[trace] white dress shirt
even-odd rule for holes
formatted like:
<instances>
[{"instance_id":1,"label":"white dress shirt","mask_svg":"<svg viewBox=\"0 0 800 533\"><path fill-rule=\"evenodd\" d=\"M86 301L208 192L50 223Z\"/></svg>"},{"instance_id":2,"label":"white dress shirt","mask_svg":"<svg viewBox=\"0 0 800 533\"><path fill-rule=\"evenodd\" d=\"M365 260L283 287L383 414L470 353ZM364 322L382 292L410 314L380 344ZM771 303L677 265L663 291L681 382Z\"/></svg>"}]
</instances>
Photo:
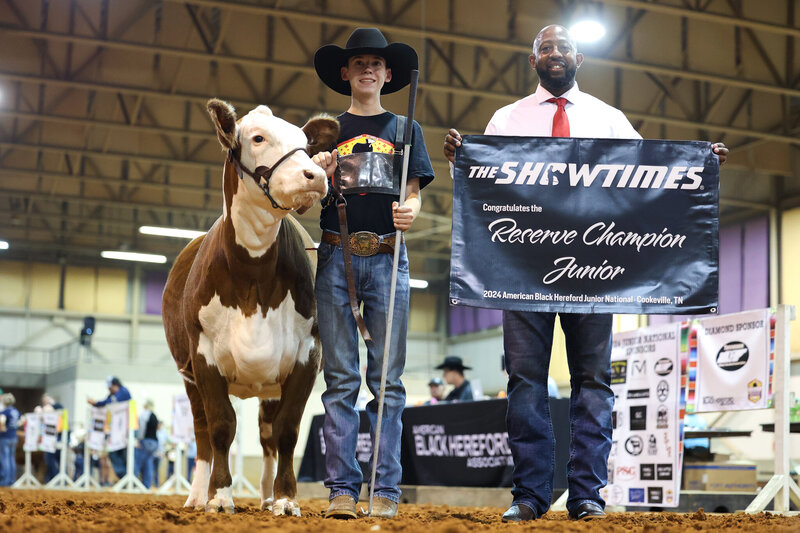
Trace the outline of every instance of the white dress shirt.
<instances>
[{"instance_id":1,"label":"white dress shirt","mask_svg":"<svg viewBox=\"0 0 800 533\"><path fill-rule=\"evenodd\" d=\"M570 127L570 137L592 138L642 139L641 135L636 131L621 111L586 93L580 91L576 82L572 88L560 96L569 100L565 107ZM539 84L535 93L496 111L485 130L485 135L532 136L551 137L553 118L558 107L555 103L546 101L554 96Z\"/></svg>"}]
</instances>

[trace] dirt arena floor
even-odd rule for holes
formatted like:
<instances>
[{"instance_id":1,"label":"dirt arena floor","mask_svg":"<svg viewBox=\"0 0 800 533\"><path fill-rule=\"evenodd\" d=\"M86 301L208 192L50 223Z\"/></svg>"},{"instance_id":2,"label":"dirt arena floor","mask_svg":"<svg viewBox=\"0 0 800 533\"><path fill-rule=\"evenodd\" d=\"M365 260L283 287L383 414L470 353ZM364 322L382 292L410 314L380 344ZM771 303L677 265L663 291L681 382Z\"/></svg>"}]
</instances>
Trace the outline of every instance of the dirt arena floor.
<instances>
[{"instance_id":1,"label":"dirt arena floor","mask_svg":"<svg viewBox=\"0 0 800 533\"><path fill-rule=\"evenodd\" d=\"M185 497L0 489L0 531L7 533L30 532L56 533L65 532L101 532L148 533L185 531L235 532L283 532L290 533L326 531L346 533L382 531L392 532L421 531L428 533L452 533L543 530L550 532L580 532L584 531L613 532L634 531L648 533L683 532L690 531L800 533L800 516L782 517L765 514L754 515L736 514L706 514L702 510L687 514L665 513L611 513L608 518L587 523L569 521L565 512L551 512L539 520L524 524L505 524L500 521L501 508L477 508L428 505L402 505L398 516L393 521L364 518L347 521L325 519L321 516L328 503L322 500L301 500L303 518L278 517L260 511L255 499L238 499L235 515L219 515L181 508Z\"/></svg>"}]
</instances>

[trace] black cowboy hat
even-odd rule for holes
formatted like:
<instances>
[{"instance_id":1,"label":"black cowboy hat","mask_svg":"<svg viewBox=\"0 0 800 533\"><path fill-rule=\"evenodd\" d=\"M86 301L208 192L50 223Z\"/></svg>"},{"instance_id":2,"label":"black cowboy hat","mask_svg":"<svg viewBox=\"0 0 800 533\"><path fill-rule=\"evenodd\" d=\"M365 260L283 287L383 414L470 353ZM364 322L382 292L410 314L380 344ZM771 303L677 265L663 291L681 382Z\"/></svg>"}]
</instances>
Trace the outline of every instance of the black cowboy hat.
<instances>
[{"instance_id":1,"label":"black cowboy hat","mask_svg":"<svg viewBox=\"0 0 800 533\"><path fill-rule=\"evenodd\" d=\"M381 90L381 94L389 94L404 88L410 81L410 71L418 68L418 59L416 51L409 45L402 43L396 43L388 44L382 33L377 28L357 28L350 36L344 48L334 45L325 45L316 51L314 59L314 65L319 78L329 87L340 94L351 95L350 82L341 79L341 67L346 66L348 59L356 55L375 55L385 58L388 67L392 70L392 80L385 83Z\"/></svg>"},{"instance_id":2,"label":"black cowboy hat","mask_svg":"<svg viewBox=\"0 0 800 533\"><path fill-rule=\"evenodd\" d=\"M463 370L470 370L473 368L463 365L462 357L456 356L447 356L443 363L442 363L434 368L438 370L445 369L450 369L459 371L463 372Z\"/></svg>"}]
</instances>

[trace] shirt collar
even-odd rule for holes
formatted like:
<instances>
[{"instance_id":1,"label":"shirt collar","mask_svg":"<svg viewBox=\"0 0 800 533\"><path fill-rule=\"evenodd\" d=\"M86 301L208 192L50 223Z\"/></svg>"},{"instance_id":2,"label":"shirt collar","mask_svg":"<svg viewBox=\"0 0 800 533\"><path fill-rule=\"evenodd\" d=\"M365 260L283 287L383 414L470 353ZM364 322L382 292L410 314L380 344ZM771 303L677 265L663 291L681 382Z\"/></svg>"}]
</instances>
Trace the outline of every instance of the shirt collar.
<instances>
[{"instance_id":1,"label":"shirt collar","mask_svg":"<svg viewBox=\"0 0 800 533\"><path fill-rule=\"evenodd\" d=\"M575 104L580 98L582 94L579 89L577 80L572 87L568 91L561 95L561 97L566 98L570 103ZM539 84L534 94L534 96L538 104L544 103L549 99L555 97L551 93L540 84Z\"/></svg>"}]
</instances>

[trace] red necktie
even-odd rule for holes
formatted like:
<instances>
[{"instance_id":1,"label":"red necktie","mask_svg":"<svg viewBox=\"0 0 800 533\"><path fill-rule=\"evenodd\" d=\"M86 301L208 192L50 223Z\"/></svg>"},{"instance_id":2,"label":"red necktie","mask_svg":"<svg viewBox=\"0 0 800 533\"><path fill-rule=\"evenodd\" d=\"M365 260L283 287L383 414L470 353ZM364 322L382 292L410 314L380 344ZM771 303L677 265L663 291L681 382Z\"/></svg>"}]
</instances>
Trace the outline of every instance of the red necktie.
<instances>
[{"instance_id":1,"label":"red necktie","mask_svg":"<svg viewBox=\"0 0 800 533\"><path fill-rule=\"evenodd\" d=\"M553 119L552 132L552 137L570 137L570 130L568 118L565 110L565 106L568 101L566 98L557 97L559 98L551 98L547 100L547 102L556 103L558 107Z\"/></svg>"}]
</instances>

